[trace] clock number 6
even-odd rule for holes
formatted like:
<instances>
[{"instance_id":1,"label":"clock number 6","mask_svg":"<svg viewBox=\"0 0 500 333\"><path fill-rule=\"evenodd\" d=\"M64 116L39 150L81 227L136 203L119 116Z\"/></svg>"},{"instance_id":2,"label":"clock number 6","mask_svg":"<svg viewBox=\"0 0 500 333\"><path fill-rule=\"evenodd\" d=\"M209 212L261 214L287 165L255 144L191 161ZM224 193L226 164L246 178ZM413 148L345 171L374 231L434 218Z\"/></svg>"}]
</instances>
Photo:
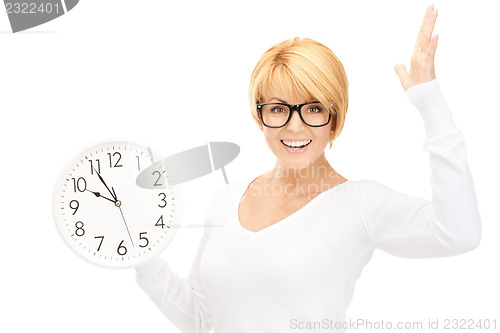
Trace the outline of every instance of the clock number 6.
<instances>
[{"instance_id":1,"label":"clock number 6","mask_svg":"<svg viewBox=\"0 0 500 333\"><path fill-rule=\"evenodd\" d=\"M119 245L117 249L117 253L122 256L123 256L127 253L127 249L126 247L122 245L124 241L125 240L122 240Z\"/></svg>"}]
</instances>

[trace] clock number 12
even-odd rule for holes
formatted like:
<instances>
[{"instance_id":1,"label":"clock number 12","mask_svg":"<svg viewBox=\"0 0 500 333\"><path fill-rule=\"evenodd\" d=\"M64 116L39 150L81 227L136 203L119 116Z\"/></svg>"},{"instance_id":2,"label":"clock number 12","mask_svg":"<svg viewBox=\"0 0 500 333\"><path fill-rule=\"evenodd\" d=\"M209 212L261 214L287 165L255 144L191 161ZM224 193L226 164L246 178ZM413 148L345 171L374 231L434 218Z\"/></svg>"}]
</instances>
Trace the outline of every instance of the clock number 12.
<instances>
[{"instance_id":1,"label":"clock number 12","mask_svg":"<svg viewBox=\"0 0 500 333\"><path fill-rule=\"evenodd\" d=\"M120 161L122 156L121 155L119 152L114 152L111 156L111 153L107 153L107 154L109 158L109 162L110 168L117 167L123 167L123 165L119 164ZM114 158L116 154L117 155L117 159L114 165L113 166L112 159L112 155Z\"/></svg>"}]
</instances>

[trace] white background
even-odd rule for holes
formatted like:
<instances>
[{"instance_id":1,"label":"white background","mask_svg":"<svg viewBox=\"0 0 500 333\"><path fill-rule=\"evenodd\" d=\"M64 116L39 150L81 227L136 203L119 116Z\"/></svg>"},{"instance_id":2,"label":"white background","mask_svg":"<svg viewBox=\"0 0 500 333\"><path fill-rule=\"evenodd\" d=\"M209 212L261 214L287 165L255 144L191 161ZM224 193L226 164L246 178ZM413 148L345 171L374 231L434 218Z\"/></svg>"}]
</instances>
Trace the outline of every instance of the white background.
<instances>
[{"instance_id":1,"label":"white background","mask_svg":"<svg viewBox=\"0 0 500 333\"><path fill-rule=\"evenodd\" d=\"M53 185L66 160L90 143L106 139L125 139L151 145L162 157L213 141L231 141L241 146L241 154L226 169L230 182L271 170L275 160L250 115L247 94L250 74L259 56L275 43L298 36L312 38L330 47L342 61L350 81L350 106L344 130L326 155L333 167L347 179L374 179L404 193L431 199L429 156L423 149L424 127L419 113L408 101L392 66L402 61L407 67L428 1L178 1L82 0L73 10L58 19L25 32L12 34L6 13L0 13L0 129L1 141L0 280L0 331L103 332L177 332L136 284L134 270L107 270L85 263L68 249L56 231L51 210ZM440 36L436 59L436 72L457 126L463 131L467 145L469 165L474 178L483 225L483 239L478 249L460 256L435 259L401 259L377 250L359 279L347 316L353 319L364 318L374 322L460 318L494 318L500 327L499 249L499 130L499 70L500 8L497 1L434 1L439 12L435 30ZM184 184L185 210L183 224L201 224L214 188L224 183L220 172ZM203 229L183 228L162 256L180 276L187 275Z\"/></svg>"}]
</instances>

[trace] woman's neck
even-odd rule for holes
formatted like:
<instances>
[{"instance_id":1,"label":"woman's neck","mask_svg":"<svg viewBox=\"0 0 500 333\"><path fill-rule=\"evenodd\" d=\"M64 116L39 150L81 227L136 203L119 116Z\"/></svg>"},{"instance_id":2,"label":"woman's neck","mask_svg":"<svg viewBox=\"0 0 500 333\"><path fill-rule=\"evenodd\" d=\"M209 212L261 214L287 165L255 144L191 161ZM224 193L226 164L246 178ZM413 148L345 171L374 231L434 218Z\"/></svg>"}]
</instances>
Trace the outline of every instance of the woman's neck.
<instances>
[{"instance_id":1,"label":"woman's neck","mask_svg":"<svg viewBox=\"0 0 500 333\"><path fill-rule=\"evenodd\" d=\"M290 195L314 195L332 187L332 185L346 180L334 170L326 159L323 153L318 159L301 168L287 166L278 160L272 170L265 174L267 182L274 186L281 186L285 191L281 192Z\"/></svg>"}]
</instances>

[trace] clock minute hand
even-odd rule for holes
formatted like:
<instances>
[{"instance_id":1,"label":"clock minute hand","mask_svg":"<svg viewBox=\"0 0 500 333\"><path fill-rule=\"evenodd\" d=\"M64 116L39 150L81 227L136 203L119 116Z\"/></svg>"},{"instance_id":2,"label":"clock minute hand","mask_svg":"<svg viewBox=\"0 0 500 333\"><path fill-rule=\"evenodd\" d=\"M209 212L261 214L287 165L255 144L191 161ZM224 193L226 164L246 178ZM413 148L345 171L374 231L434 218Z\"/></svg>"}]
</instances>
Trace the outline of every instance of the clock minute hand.
<instances>
[{"instance_id":1,"label":"clock minute hand","mask_svg":"<svg viewBox=\"0 0 500 333\"><path fill-rule=\"evenodd\" d=\"M104 184L108 191L114 199L116 201L117 199L113 193L111 191L107 185L104 180L99 173L95 168L93 168L94 170L97 174L102 183Z\"/></svg>"}]
</instances>

